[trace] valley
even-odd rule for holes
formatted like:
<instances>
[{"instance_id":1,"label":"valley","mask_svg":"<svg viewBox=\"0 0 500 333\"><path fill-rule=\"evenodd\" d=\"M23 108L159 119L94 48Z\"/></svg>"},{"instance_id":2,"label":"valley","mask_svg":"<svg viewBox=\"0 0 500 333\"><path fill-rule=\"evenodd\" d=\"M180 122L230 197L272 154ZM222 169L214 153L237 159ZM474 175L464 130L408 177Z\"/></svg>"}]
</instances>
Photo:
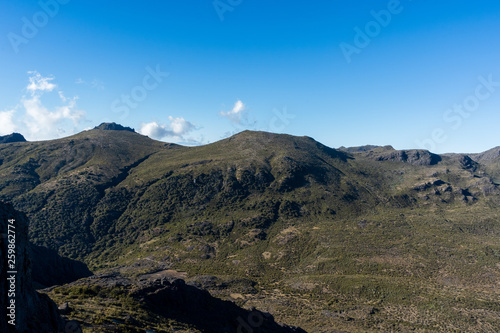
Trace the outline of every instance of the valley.
<instances>
[{"instance_id":1,"label":"valley","mask_svg":"<svg viewBox=\"0 0 500 333\"><path fill-rule=\"evenodd\" d=\"M167 307L154 311L157 294L190 309L189 299L198 300L219 315L235 312L219 321L228 323L226 332L234 332L239 324L246 331L263 332L396 332L496 332L500 327L500 207L500 147L480 154L436 154L423 150L396 150L389 146L371 146L332 149L310 138L263 132L244 131L226 139L204 146L188 147L156 141L116 124L102 124L94 129L58 140L31 142L12 142L0 144L0 198L29 218L29 240L35 245L56 251L60 256L83 262L95 275L40 291L60 305L68 302L72 309L66 317L80 321L84 332L143 332L148 329L157 332L219 332L207 320ZM254 310L260 319L248 324Z\"/></svg>"}]
</instances>

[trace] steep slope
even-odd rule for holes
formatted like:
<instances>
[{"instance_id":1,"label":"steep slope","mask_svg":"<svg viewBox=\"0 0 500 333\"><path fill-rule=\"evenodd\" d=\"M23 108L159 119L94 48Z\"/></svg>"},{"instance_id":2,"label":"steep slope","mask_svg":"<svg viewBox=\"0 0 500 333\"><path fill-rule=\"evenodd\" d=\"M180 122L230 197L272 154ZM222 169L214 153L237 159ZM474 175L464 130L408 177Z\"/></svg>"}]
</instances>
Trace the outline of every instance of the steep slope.
<instances>
[{"instance_id":1,"label":"steep slope","mask_svg":"<svg viewBox=\"0 0 500 333\"><path fill-rule=\"evenodd\" d=\"M303 191L314 183L313 188L334 184L341 188L346 198L357 196L358 192L348 181L341 182L342 172L339 168L347 163L347 155L323 146L309 138L294 138L262 133L244 133L212 145L190 148L160 143L127 131L92 130L66 139L40 143L11 144L0 151L5 163L0 167L2 181L0 195L7 200L11 200L17 208L26 212L34 221L31 230L35 244L58 249L61 254L82 258L92 251L93 245L109 232L115 236L115 231L126 229L133 233L138 224L145 223L147 228L163 223L182 210L182 214L189 214L184 208L188 206L195 213L208 204L212 207L223 206L268 192L272 195L289 193L296 190ZM281 203L276 202L264 209L270 220ZM169 195L173 189L180 195ZM128 223L132 216L135 223Z\"/></svg>"},{"instance_id":2,"label":"steep slope","mask_svg":"<svg viewBox=\"0 0 500 333\"><path fill-rule=\"evenodd\" d=\"M471 158L476 162L484 166L485 170L494 178L495 183L500 184L500 147L496 147L489 150L479 154L471 154Z\"/></svg>"},{"instance_id":3,"label":"steep slope","mask_svg":"<svg viewBox=\"0 0 500 333\"><path fill-rule=\"evenodd\" d=\"M0 296L2 307L2 315L0 319L0 332L20 332L24 333L39 332L58 332L64 330L65 322L60 316L54 303L45 295L37 293L32 285L31 272L32 263L31 262L29 245L27 237L28 222L25 216L15 211L12 206L0 202L0 228L2 235L0 242ZM14 243L15 246L8 247ZM7 273L13 271L17 273Z\"/></svg>"},{"instance_id":4,"label":"steep slope","mask_svg":"<svg viewBox=\"0 0 500 333\"><path fill-rule=\"evenodd\" d=\"M56 285L60 285L72 282L79 279L91 276L93 274L84 263L57 255L57 251L43 247L30 244L30 249L32 261L32 279L37 289L49 287Z\"/></svg>"},{"instance_id":5,"label":"steep slope","mask_svg":"<svg viewBox=\"0 0 500 333\"><path fill-rule=\"evenodd\" d=\"M212 296L206 291L185 283L182 279L167 279L129 278L117 273L96 276L59 287L47 291L49 296L62 302L66 299L65 295L71 295L78 299L72 301L73 316L84 322L92 331L105 333L110 332L170 332L237 333L244 332L267 333L306 333L302 329L276 323L272 315L254 309L248 310L238 307L235 303L218 299ZM89 318L99 319L88 323ZM112 313L111 318L104 315Z\"/></svg>"},{"instance_id":6,"label":"steep slope","mask_svg":"<svg viewBox=\"0 0 500 333\"><path fill-rule=\"evenodd\" d=\"M44 142L13 143L0 146L0 153L3 163L0 167L0 198L13 202L16 208L27 213L32 220L30 231L35 244L57 249L62 254L80 258L89 252L89 247L95 241L90 229L92 222L92 211L104 194L106 189L118 183L126 176L128 171L161 149L168 149L165 144L154 141L146 137L126 131L93 130L63 139ZM49 229L51 235L46 234Z\"/></svg>"},{"instance_id":7,"label":"steep slope","mask_svg":"<svg viewBox=\"0 0 500 333\"><path fill-rule=\"evenodd\" d=\"M471 154L471 157L476 161L484 164L489 162L494 161L498 162L498 158L500 157L500 147L496 147L482 153L476 154Z\"/></svg>"},{"instance_id":8,"label":"steep slope","mask_svg":"<svg viewBox=\"0 0 500 333\"><path fill-rule=\"evenodd\" d=\"M268 229L277 223L282 224L284 218L312 214L301 210L303 202L308 204L308 210L321 215L330 216L345 207L352 198L364 195L368 203L375 200L365 190L356 188L342 170L351 173L347 155L326 147L309 138L298 138L262 133L245 132L229 139L207 146L159 152L131 171L129 177L108 192L106 196L97 207L93 226L96 234L102 232L96 246L102 246L103 251L95 251L101 258L97 261L104 262L111 253L120 251L138 237L142 241L150 241L152 229L156 234L164 236L166 230L171 236L188 228L196 233L199 225L207 225L211 231L203 231L210 235L227 236L235 229L240 237L230 241L243 244L264 237ZM214 253L198 253L209 257ZM123 243L117 235L123 235Z\"/></svg>"},{"instance_id":9,"label":"steep slope","mask_svg":"<svg viewBox=\"0 0 500 333\"><path fill-rule=\"evenodd\" d=\"M172 269L184 271L219 298L230 299L247 308L254 307L272 313L278 320L315 332L332 332L332 328L349 331L396 330L487 330L500 324L496 317L500 312L498 281L500 277L499 212L500 192L492 164L464 154L437 155L421 150L396 151L391 147L369 146L341 151L329 148L310 138L245 131L225 140L199 147L184 147L156 142L134 132L96 129L65 139L42 143L12 143L0 147L1 195L33 218L31 234L36 245L47 245L65 255L85 260L91 269L125 272L134 276Z\"/></svg>"}]
</instances>

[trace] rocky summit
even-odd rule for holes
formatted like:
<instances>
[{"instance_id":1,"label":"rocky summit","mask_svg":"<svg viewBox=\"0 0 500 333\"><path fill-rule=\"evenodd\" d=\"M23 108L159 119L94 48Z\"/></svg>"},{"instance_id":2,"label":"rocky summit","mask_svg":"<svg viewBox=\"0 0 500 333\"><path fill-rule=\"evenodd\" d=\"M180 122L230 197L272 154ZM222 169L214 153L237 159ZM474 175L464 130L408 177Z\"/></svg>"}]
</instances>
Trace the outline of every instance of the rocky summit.
<instances>
[{"instance_id":1,"label":"rocky summit","mask_svg":"<svg viewBox=\"0 0 500 333\"><path fill-rule=\"evenodd\" d=\"M119 124L113 122L111 123L102 123L94 128L94 129L101 130L109 130L122 131L126 131L135 132L135 130L134 129L129 127L125 127Z\"/></svg>"},{"instance_id":2,"label":"rocky summit","mask_svg":"<svg viewBox=\"0 0 500 333\"><path fill-rule=\"evenodd\" d=\"M500 326L500 245L497 240L500 235L500 160L498 148L479 154L437 154L424 150L396 150L390 146L368 146L332 149L311 138L261 132L247 131L208 145L188 147L156 141L116 124L103 124L93 129L62 139L40 142L14 142L0 146L0 198L29 218L29 238L35 254L52 254L46 265L66 267L55 274L37 270L40 291L54 301L69 320L79 321L84 331L113 332L381 332L497 331Z\"/></svg>"},{"instance_id":3,"label":"rocky summit","mask_svg":"<svg viewBox=\"0 0 500 333\"><path fill-rule=\"evenodd\" d=\"M18 133L13 133L8 135L2 136L0 136L0 144L6 143L21 142L26 142L26 140L23 135L22 135Z\"/></svg>"}]
</instances>

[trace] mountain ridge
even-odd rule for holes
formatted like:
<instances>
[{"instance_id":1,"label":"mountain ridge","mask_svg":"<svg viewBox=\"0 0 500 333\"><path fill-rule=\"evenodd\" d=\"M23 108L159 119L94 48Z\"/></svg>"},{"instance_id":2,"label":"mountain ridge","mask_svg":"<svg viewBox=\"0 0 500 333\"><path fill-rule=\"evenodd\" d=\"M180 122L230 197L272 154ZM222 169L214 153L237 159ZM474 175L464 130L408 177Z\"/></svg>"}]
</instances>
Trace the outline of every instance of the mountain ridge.
<instances>
[{"instance_id":1,"label":"mountain ridge","mask_svg":"<svg viewBox=\"0 0 500 333\"><path fill-rule=\"evenodd\" d=\"M35 244L57 250L61 255L84 261L93 272L126 272L133 275L151 274L168 269L186 272L189 278L213 281L205 285L213 295L270 312L277 320L315 332L329 332L325 327L348 331L371 331L378 325L385 330L421 327L410 319L394 323L388 314L400 306L405 316L414 311L423 319L428 307L450 309L441 314L432 311L431 327L437 331L447 323L468 331L472 326L451 309L459 307L469 314L474 306L485 311L499 311L493 297L499 292L493 281L500 277L496 269L500 251L496 238L500 233L500 227L495 219L500 202L499 164L495 160L479 159L469 154L436 154L423 150L395 150L391 147L368 147L347 151L328 147L311 138L263 132L245 131L209 145L189 147L161 142L133 132L95 129L66 138L45 142L13 143L0 146L0 197L31 217L30 237ZM412 310L408 300L422 299L422 306ZM483 315L480 322L495 325L491 318ZM469 264L463 263L471 254L475 259Z\"/></svg>"},{"instance_id":2,"label":"mountain ridge","mask_svg":"<svg viewBox=\"0 0 500 333\"><path fill-rule=\"evenodd\" d=\"M496 157L500 154L500 146L496 146L483 152L475 153L460 152L436 154L429 151L429 150L418 148L412 148L396 149L391 145L383 145L385 146L366 144L368 145L348 147L342 146L337 148L329 147L329 148L350 153L355 153L366 152L375 150L400 151L425 151L437 155L443 155L445 156L458 154L463 155L474 156L474 159L492 159ZM85 130L63 138L40 141L31 141L34 142L48 142L60 140L64 140L70 138L77 137L94 132L95 130L106 131L127 131L143 137L150 137L137 133L133 128L124 126L114 122L109 123L102 123L89 130ZM205 144L199 146L211 145L215 143L231 139L243 138L251 136L260 136L268 139L273 136L278 136L282 135L286 137L301 138L307 138L319 142L308 136L296 136L288 134L280 134L257 130L244 130L225 138L221 139L212 143ZM20 133L13 133L0 137L1 138L21 137L25 140L11 142L27 142ZM175 145L177 144L155 140L150 138L150 140L171 145ZM192 146L182 146L185 147L194 147Z\"/></svg>"}]
</instances>

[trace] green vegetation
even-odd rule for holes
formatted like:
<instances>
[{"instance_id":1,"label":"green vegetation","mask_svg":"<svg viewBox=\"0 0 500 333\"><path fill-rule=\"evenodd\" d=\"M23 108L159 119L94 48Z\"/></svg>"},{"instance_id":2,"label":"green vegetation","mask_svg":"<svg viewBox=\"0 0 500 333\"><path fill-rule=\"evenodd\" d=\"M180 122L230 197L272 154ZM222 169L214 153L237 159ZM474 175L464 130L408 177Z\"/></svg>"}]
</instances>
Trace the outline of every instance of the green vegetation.
<instances>
[{"instance_id":1,"label":"green vegetation","mask_svg":"<svg viewBox=\"0 0 500 333\"><path fill-rule=\"evenodd\" d=\"M93 271L120 269L136 276L167 268L187 272L190 279L206 276L216 276L218 283L205 286L213 295L272 313L277 321L299 326L310 332L331 332L332 328L353 332L382 331L431 331L494 332L500 330L500 256L499 189L497 183L500 167L497 157L451 155L439 156L420 151L397 152L387 147L345 152L328 148L309 138L257 132L245 132L213 144L190 148L160 143L131 132L93 130L65 139L47 142L0 145L0 196L27 214L31 220L31 240L37 244L52 247L64 255L85 261ZM82 289L59 287L48 295L58 302L76 302L74 317L99 326L128 314L145 326L152 315L115 290L102 290L91 287ZM163 330L171 326L167 319L156 319ZM104 317L98 314L106 308Z\"/></svg>"},{"instance_id":2,"label":"green vegetation","mask_svg":"<svg viewBox=\"0 0 500 333\"><path fill-rule=\"evenodd\" d=\"M68 302L70 310L68 317L83 323L82 328L84 333L91 332L101 332L108 333L117 332L142 333L146 330L153 330L159 332L170 332L174 331L184 333L195 333L200 331L185 324L157 315L132 297L126 287L119 287L117 286L110 288L89 285L87 286L67 286L57 287L46 294L58 304Z\"/></svg>"}]
</instances>

